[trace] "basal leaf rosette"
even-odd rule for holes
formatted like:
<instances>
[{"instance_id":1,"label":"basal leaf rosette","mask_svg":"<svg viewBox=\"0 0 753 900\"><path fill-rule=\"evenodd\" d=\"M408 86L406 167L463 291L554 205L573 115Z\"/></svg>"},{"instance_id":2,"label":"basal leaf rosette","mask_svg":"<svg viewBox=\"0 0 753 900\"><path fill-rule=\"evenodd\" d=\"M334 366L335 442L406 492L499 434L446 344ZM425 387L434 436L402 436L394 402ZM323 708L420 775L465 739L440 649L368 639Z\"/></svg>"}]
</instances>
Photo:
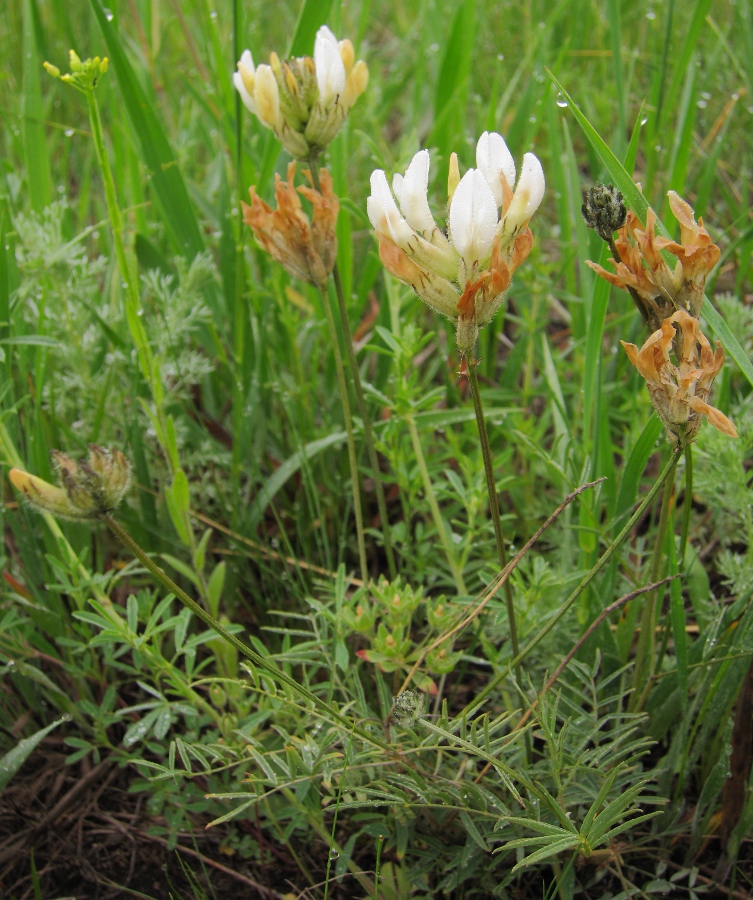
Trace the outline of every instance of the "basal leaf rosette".
<instances>
[{"instance_id":1,"label":"basal leaf rosette","mask_svg":"<svg viewBox=\"0 0 753 900\"><path fill-rule=\"evenodd\" d=\"M368 216L378 236L380 257L386 268L402 282L410 285L422 301L435 311L456 321L457 350L466 355L473 349L479 329L489 323L502 304L514 272L527 257L534 242L528 223L544 197L545 181L541 165L535 154L527 153L516 185L516 165L501 135L485 132L477 142L476 165L460 178L456 153L451 156L448 183L448 213L445 231L436 224L428 202L429 154L425 149L415 155L404 176L395 174L391 190L384 170L375 170L371 177L371 193L367 203Z\"/></svg>"}]
</instances>

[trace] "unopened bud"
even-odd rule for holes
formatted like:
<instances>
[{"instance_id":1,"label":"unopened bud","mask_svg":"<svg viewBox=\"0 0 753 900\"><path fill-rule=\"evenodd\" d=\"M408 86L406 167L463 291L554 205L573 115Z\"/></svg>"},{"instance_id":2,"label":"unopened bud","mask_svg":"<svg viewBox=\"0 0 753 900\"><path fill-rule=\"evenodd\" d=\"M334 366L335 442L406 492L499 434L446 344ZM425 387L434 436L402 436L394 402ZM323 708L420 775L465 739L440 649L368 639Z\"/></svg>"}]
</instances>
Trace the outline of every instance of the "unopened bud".
<instances>
[{"instance_id":1,"label":"unopened bud","mask_svg":"<svg viewBox=\"0 0 753 900\"><path fill-rule=\"evenodd\" d=\"M621 228L625 223L627 215L627 210L621 192L611 184L607 185L599 183L587 191L582 208L582 214L587 226L594 229L605 242L610 243L613 239L614 232Z\"/></svg>"}]
</instances>

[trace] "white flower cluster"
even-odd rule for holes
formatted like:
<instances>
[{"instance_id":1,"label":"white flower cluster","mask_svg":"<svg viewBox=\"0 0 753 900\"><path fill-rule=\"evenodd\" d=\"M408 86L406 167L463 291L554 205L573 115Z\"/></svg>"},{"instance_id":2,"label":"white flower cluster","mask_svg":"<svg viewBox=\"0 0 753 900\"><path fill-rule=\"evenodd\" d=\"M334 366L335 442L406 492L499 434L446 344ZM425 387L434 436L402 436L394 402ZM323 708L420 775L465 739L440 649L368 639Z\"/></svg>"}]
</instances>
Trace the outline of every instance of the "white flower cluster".
<instances>
[{"instance_id":1,"label":"white flower cluster","mask_svg":"<svg viewBox=\"0 0 753 900\"><path fill-rule=\"evenodd\" d=\"M413 289L430 308L457 321L457 345L462 354L472 350L480 327L489 323L503 301L514 271L529 254L534 239L527 225L543 198L545 181L541 165L535 154L527 153L516 185L516 163L500 134L485 132L477 142L476 165L460 179L456 154L452 153L448 183L449 210L446 233L436 224L428 203L429 151L423 150L415 155L404 176L394 175L391 191L384 170L373 171L367 207L369 218L378 235L381 259L388 270Z\"/></svg>"},{"instance_id":2,"label":"white flower cluster","mask_svg":"<svg viewBox=\"0 0 753 900\"><path fill-rule=\"evenodd\" d=\"M269 64L255 65L250 50L244 50L233 77L234 84L247 108L256 115L264 126L271 129L286 149L296 158L305 159L320 152L333 140L353 105L368 84L368 68L362 60L355 62L353 44L348 40L338 42L329 28L324 26L317 31L313 57L298 57L283 61L273 52Z\"/></svg>"}]
</instances>

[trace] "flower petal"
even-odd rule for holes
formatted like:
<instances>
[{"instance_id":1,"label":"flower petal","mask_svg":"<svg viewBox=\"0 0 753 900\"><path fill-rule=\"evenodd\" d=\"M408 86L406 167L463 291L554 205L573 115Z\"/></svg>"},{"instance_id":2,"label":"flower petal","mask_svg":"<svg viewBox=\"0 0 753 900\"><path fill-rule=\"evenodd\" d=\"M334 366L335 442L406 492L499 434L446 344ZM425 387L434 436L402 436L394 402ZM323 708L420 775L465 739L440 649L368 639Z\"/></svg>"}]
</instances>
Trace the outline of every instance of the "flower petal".
<instances>
[{"instance_id":1,"label":"flower petal","mask_svg":"<svg viewBox=\"0 0 753 900\"><path fill-rule=\"evenodd\" d=\"M416 231L428 239L437 226L430 209L427 197L430 160L428 150L422 150L414 156L403 178L398 182L399 186L395 193L398 198L401 211L409 225ZM398 179L396 175L393 181L393 188Z\"/></svg>"},{"instance_id":2,"label":"flower petal","mask_svg":"<svg viewBox=\"0 0 753 900\"><path fill-rule=\"evenodd\" d=\"M314 55L317 82L322 104L327 106L344 90L346 79L346 73L338 42L331 30L326 26L322 26L318 31L315 38Z\"/></svg>"},{"instance_id":3,"label":"flower petal","mask_svg":"<svg viewBox=\"0 0 753 900\"><path fill-rule=\"evenodd\" d=\"M527 153L524 157L522 169L509 209L505 217L505 233L510 234L526 225L540 205L545 189L545 180L542 166L537 157L531 153Z\"/></svg>"},{"instance_id":4,"label":"flower petal","mask_svg":"<svg viewBox=\"0 0 753 900\"><path fill-rule=\"evenodd\" d=\"M497 225L498 211L494 194L482 172L476 169L470 169L463 177L455 190L450 207L449 224L451 238L456 250L464 259L469 269L474 262L481 261L489 254Z\"/></svg>"},{"instance_id":5,"label":"flower petal","mask_svg":"<svg viewBox=\"0 0 753 900\"><path fill-rule=\"evenodd\" d=\"M511 191L515 183L516 171L514 160L503 138L497 133L484 132L477 143L476 154L477 167L483 173L493 192L498 208L503 205L504 193L499 175L503 175Z\"/></svg>"}]
</instances>

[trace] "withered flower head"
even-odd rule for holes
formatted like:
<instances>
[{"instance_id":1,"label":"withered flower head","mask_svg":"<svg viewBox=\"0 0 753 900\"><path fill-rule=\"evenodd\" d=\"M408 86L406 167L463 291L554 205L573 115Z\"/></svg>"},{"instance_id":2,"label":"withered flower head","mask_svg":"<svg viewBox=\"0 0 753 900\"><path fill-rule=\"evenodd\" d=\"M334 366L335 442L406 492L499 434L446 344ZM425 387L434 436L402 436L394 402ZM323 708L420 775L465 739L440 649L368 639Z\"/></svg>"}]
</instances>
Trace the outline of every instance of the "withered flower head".
<instances>
[{"instance_id":1,"label":"withered flower head","mask_svg":"<svg viewBox=\"0 0 753 900\"><path fill-rule=\"evenodd\" d=\"M37 510L49 512L59 517L76 520L95 520L116 508L128 488L130 477L130 465L121 451L103 448L92 444L88 446L89 452L88 462L76 461L58 451L53 451L52 458L59 477L60 486L55 486L35 476L16 468L10 470L9 477L13 484Z\"/></svg>"},{"instance_id":2,"label":"withered flower head","mask_svg":"<svg viewBox=\"0 0 753 900\"><path fill-rule=\"evenodd\" d=\"M255 187L250 187L251 205L242 204L244 221L251 227L257 243L292 275L315 286L326 289L326 281L336 262L337 242L335 229L339 206L338 197L332 192L332 179L327 169L320 172L320 191L305 186L295 187L294 182L296 162L288 164L287 181L282 181L276 173L275 193L278 207L273 211L256 193ZM298 193L310 201L313 209L311 221L304 211ZM311 173L306 169L303 173L311 183Z\"/></svg>"},{"instance_id":3,"label":"withered flower head","mask_svg":"<svg viewBox=\"0 0 753 900\"><path fill-rule=\"evenodd\" d=\"M621 341L630 360L647 383L652 402L666 430L667 437L674 446L684 447L695 439L700 428L703 416L721 432L731 437L738 437L736 428L726 416L707 402L713 380L723 365L725 353L718 341L714 354L707 338L701 332L698 320L683 310L679 310L663 322L660 328L652 334L639 350L634 344ZM670 358L670 347L677 361L675 365Z\"/></svg>"},{"instance_id":4,"label":"withered flower head","mask_svg":"<svg viewBox=\"0 0 753 900\"><path fill-rule=\"evenodd\" d=\"M368 84L368 68L362 60L356 62L352 43L347 39L339 42L329 28L323 26L317 31L313 57L294 57L281 62L276 53L271 54L269 65L255 66L250 52L246 50L242 55L233 78L234 84L247 108L256 115L264 126L271 129L283 145L294 157L302 159L318 155L335 137L353 105Z\"/></svg>"},{"instance_id":5,"label":"withered flower head","mask_svg":"<svg viewBox=\"0 0 753 900\"><path fill-rule=\"evenodd\" d=\"M671 190L668 194L670 207L680 225L681 239L679 243L655 234L656 216L652 209L648 210L645 228L635 214L630 211L615 243L620 260L609 259L616 271L612 273L588 260L588 265L598 274L614 285L630 290L650 328L657 329L674 311L684 310L697 319L703 302L706 278L720 258L720 248L713 243L700 218L696 223L692 207ZM662 251L670 252L678 261L671 267L664 258Z\"/></svg>"}]
</instances>

